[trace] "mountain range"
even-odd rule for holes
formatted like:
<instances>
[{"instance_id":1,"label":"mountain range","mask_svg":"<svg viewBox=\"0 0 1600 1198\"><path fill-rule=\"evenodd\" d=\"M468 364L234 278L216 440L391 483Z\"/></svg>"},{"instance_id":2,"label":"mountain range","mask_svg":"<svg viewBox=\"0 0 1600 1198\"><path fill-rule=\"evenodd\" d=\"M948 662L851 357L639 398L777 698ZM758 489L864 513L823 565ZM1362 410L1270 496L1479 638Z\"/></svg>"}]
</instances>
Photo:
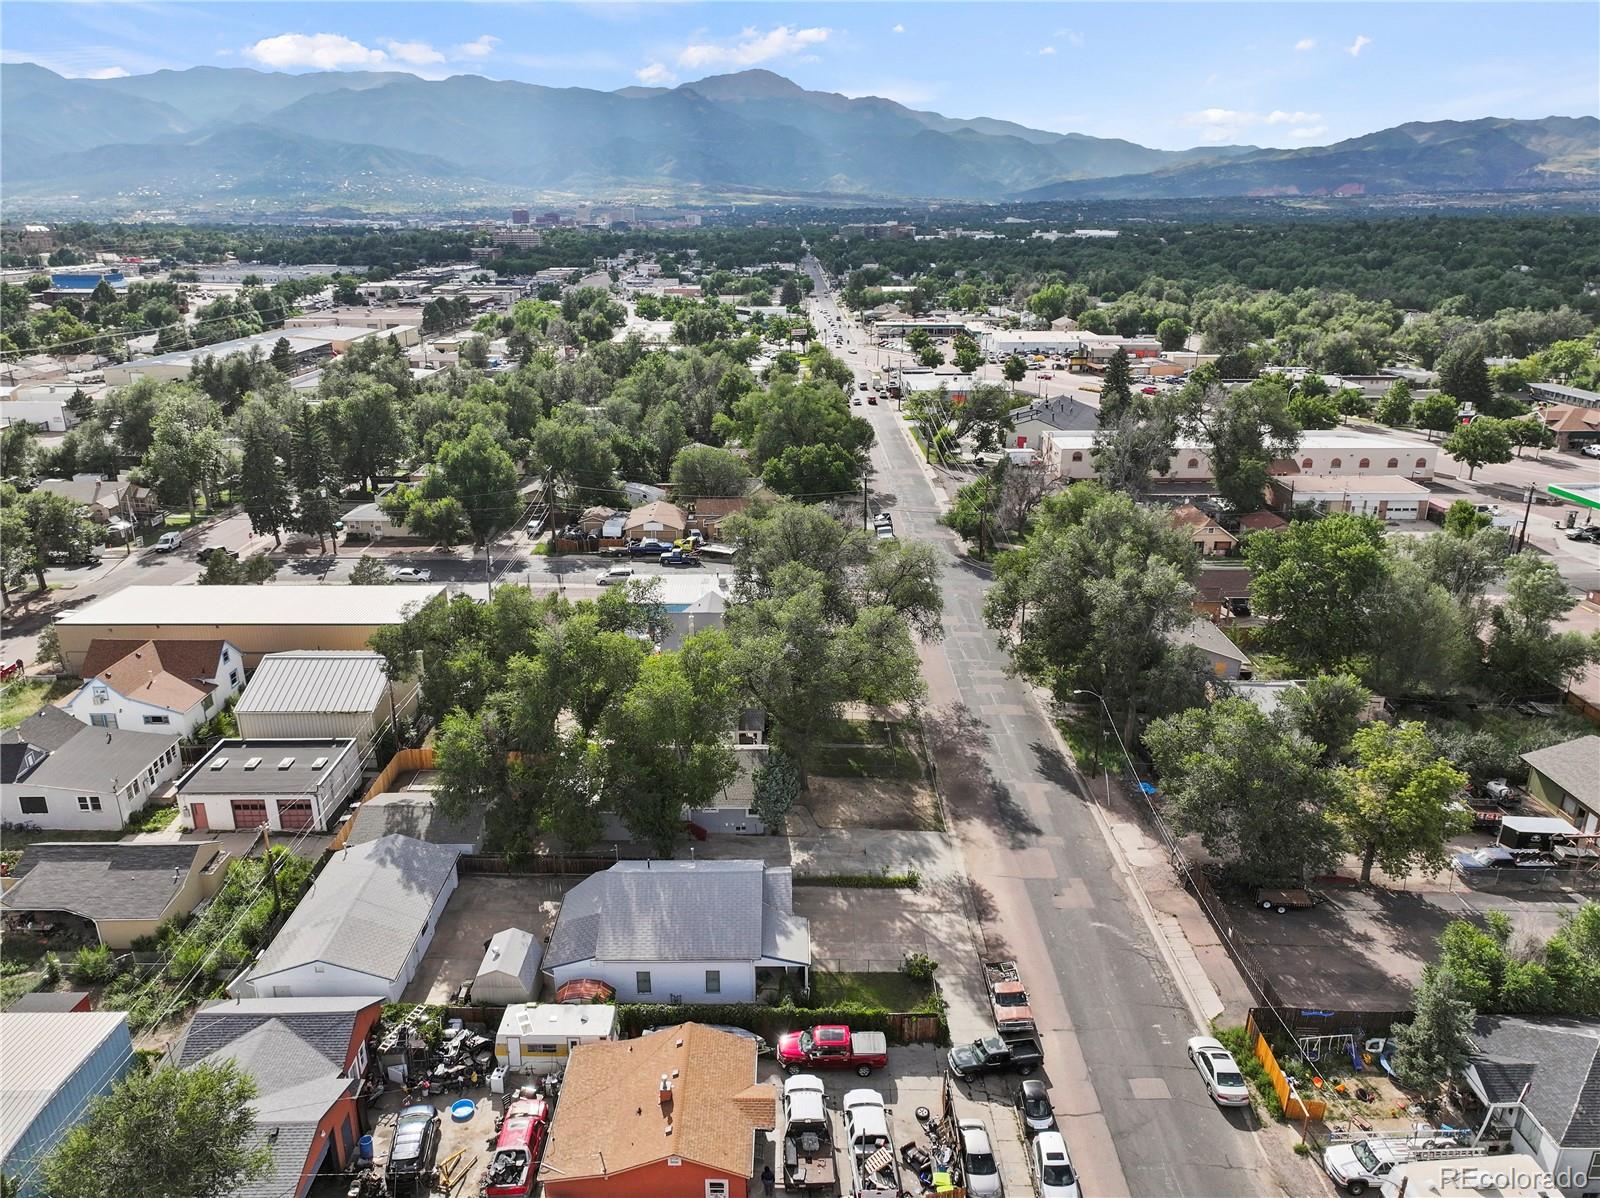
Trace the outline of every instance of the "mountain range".
<instances>
[{"instance_id":1,"label":"mountain range","mask_svg":"<svg viewBox=\"0 0 1600 1198\"><path fill-rule=\"evenodd\" d=\"M1328 146L1289 150L1219 145L1167 152L1123 140L1044 131L1001 120L952 118L882 99L809 91L774 73L754 69L663 88L556 88L464 75L433 81L398 72L279 73L203 67L102 80L68 79L31 63L0 68L0 143L9 195L39 204L131 201L189 207L219 202L417 204L528 195L607 196L630 193L681 199L745 196L1003 201L1570 189L1600 181L1600 121L1593 117L1413 123Z\"/></svg>"}]
</instances>

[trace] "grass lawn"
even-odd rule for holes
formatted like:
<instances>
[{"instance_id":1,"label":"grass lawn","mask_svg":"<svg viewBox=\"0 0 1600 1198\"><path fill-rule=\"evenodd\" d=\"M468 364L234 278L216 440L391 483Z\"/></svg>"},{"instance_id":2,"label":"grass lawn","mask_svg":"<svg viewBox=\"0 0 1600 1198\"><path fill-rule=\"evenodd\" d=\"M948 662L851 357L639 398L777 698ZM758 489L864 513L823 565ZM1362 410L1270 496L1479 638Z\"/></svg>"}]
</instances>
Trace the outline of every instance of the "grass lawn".
<instances>
[{"instance_id":1,"label":"grass lawn","mask_svg":"<svg viewBox=\"0 0 1600 1198\"><path fill-rule=\"evenodd\" d=\"M76 688L75 684L59 680L31 679L13 682L0 691L0 729L13 727L37 712L45 703L52 702L70 695Z\"/></svg>"},{"instance_id":2,"label":"grass lawn","mask_svg":"<svg viewBox=\"0 0 1600 1198\"><path fill-rule=\"evenodd\" d=\"M823 739L826 743L817 750L812 772L822 776L863 778L867 777L913 781L923 780L927 776L919 738L914 730L880 721L841 720Z\"/></svg>"},{"instance_id":3,"label":"grass lawn","mask_svg":"<svg viewBox=\"0 0 1600 1198\"><path fill-rule=\"evenodd\" d=\"M1103 732L1103 713L1095 706L1064 715L1056 723L1080 769L1089 775L1098 776L1109 766L1115 766L1119 754L1114 737Z\"/></svg>"},{"instance_id":4,"label":"grass lawn","mask_svg":"<svg viewBox=\"0 0 1600 1198\"><path fill-rule=\"evenodd\" d=\"M178 813L177 804L153 804L134 814L123 830L123 834L155 832L165 830L176 820Z\"/></svg>"},{"instance_id":5,"label":"grass lawn","mask_svg":"<svg viewBox=\"0 0 1600 1198\"><path fill-rule=\"evenodd\" d=\"M847 1003L857 1003L899 1012L917 1011L932 995L932 983L919 982L900 972L884 972L836 973L814 970L811 977L811 998L814 1005L824 1007Z\"/></svg>"}]
</instances>

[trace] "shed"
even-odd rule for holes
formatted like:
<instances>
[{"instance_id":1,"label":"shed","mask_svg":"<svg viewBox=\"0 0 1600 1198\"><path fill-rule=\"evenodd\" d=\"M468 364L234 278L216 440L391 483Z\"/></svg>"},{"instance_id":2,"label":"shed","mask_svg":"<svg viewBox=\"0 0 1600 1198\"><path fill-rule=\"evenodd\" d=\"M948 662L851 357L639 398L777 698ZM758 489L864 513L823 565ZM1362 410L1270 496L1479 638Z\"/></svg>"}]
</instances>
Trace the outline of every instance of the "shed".
<instances>
[{"instance_id":1,"label":"shed","mask_svg":"<svg viewBox=\"0 0 1600 1198\"><path fill-rule=\"evenodd\" d=\"M532 934L524 930L512 928L497 932L490 940L472 986L472 997L475 1002L493 1004L527 1003L536 997L541 953L538 942Z\"/></svg>"},{"instance_id":2,"label":"shed","mask_svg":"<svg viewBox=\"0 0 1600 1198\"><path fill-rule=\"evenodd\" d=\"M616 1008L609 1004L539 1004L517 1003L507 1007L496 1034L495 1052L498 1063L513 1071L540 1073L555 1072L564 1068L571 1050L577 1045L616 1039Z\"/></svg>"}]
</instances>

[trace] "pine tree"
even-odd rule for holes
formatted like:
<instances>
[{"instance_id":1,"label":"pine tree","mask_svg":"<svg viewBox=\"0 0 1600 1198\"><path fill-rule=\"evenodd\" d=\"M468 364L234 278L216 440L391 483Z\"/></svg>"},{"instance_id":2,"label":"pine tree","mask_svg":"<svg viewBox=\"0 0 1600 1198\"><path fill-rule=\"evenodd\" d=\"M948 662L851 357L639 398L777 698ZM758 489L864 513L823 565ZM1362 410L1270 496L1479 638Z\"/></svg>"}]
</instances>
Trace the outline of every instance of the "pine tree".
<instances>
[{"instance_id":1,"label":"pine tree","mask_svg":"<svg viewBox=\"0 0 1600 1198\"><path fill-rule=\"evenodd\" d=\"M1404 378L1397 378L1387 390L1378 405L1375 416L1378 422L1391 427L1403 426L1408 423L1414 399L1410 384Z\"/></svg>"},{"instance_id":2,"label":"pine tree","mask_svg":"<svg viewBox=\"0 0 1600 1198\"><path fill-rule=\"evenodd\" d=\"M333 537L337 546L335 525L338 514L338 482L334 475L328 436L315 411L302 404L293 423L292 460L295 512L292 527L301 532L318 536L319 550L325 552L328 538Z\"/></svg>"},{"instance_id":3,"label":"pine tree","mask_svg":"<svg viewBox=\"0 0 1600 1198\"><path fill-rule=\"evenodd\" d=\"M1119 347L1109 362L1100 393L1099 423L1102 428L1116 424L1132 400L1131 374L1128 355L1124 349Z\"/></svg>"},{"instance_id":4,"label":"pine tree","mask_svg":"<svg viewBox=\"0 0 1600 1198\"><path fill-rule=\"evenodd\" d=\"M275 540L275 547L281 547L282 530L291 523L293 512L289 488L281 463L271 443L256 431L245 435L240 472L241 501L255 535L272 534Z\"/></svg>"},{"instance_id":5,"label":"pine tree","mask_svg":"<svg viewBox=\"0 0 1600 1198\"><path fill-rule=\"evenodd\" d=\"M1429 967L1415 995L1415 1015L1412 1022L1394 1029L1396 1078L1406 1087L1424 1091L1436 1088L1464 1068L1472 1053L1471 1032L1476 1013L1469 1004L1456 997L1457 990L1454 976L1447 970Z\"/></svg>"},{"instance_id":6,"label":"pine tree","mask_svg":"<svg viewBox=\"0 0 1600 1198\"><path fill-rule=\"evenodd\" d=\"M294 364L294 358L291 345L286 337L279 337L275 343L269 358L271 365L281 373L287 375L291 374Z\"/></svg>"}]
</instances>

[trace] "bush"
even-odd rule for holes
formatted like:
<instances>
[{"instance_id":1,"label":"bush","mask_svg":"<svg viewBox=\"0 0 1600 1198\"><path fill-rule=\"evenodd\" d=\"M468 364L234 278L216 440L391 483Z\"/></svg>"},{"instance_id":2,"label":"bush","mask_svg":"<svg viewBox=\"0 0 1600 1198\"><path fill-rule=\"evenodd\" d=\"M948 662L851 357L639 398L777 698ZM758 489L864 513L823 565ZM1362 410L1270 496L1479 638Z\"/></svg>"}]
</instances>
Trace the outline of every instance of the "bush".
<instances>
[{"instance_id":1,"label":"bush","mask_svg":"<svg viewBox=\"0 0 1600 1198\"><path fill-rule=\"evenodd\" d=\"M918 889L920 885L920 873L914 870L900 873L842 874L814 874L796 875L793 879L794 885L807 886L830 886L844 888L883 889Z\"/></svg>"},{"instance_id":2,"label":"bush","mask_svg":"<svg viewBox=\"0 0 1600 1198\"><path fill-rule=\"evenodd\" d=\"M1244 1027L1214 1027L1213 1034L1232 1054L1260 1103L1274 1119L1282 1120L1283 1110L1275 1088L1262 1063L1255 1053L1253 1037Z\"/></svg>"},{"instance_id":3,"label":"bush","mask_svg":"<svg viewBox=\"0 0 1600 1198\"><path fill-rule=\"evenodd\" d=\"M51 952L46 952L44 959L42 977L42 986L53 986L59 982L61 975L61 964L58 954Z\"/></svg>"},{"instance_id":4,"label":"bush","mask_svg":"<svg viewBox=\"0 0 1600 1198\"><path fill-rule=\"evenodd\" d=\"M734 1026L753 1031L772 1041L786 1031L828 1023L846 1024L856 1031L893 1031L887 1010L856 1003L846 1003L825 1007L798 1007L786 1002L775 1006L750 1004L619 1004L618 1011L619 1032L625 1036L637 1036L644 1028L667 1026L688 1022ZM925 1012L939 1016L938 1040L942 1044L949 1041L948 1026L942 1011Z\"/></svg>"},{"instance_id":5,"label":"bush","mask_svg":"<svg viewBox=\"0 0 1600 1198\"><path fill-rule=\"evenodd\" d=\"M103 945L81 947L73 957L72 972L73 977L80 982L95 983L108 982L117 975L117 965L115 957L110 949Z\"/></svg>"},{"instance_id":6,"label":"bush","mask_svg":"<svg viewBox=\"0 0 1600 1198\"><path fill-rule=\"evenodd\" d=\"M931 957L919 952L914 952L906 955L902 968L903 972L913 980L921 982L931 982L939 965Z\"/></svg>"}]
</instances>

